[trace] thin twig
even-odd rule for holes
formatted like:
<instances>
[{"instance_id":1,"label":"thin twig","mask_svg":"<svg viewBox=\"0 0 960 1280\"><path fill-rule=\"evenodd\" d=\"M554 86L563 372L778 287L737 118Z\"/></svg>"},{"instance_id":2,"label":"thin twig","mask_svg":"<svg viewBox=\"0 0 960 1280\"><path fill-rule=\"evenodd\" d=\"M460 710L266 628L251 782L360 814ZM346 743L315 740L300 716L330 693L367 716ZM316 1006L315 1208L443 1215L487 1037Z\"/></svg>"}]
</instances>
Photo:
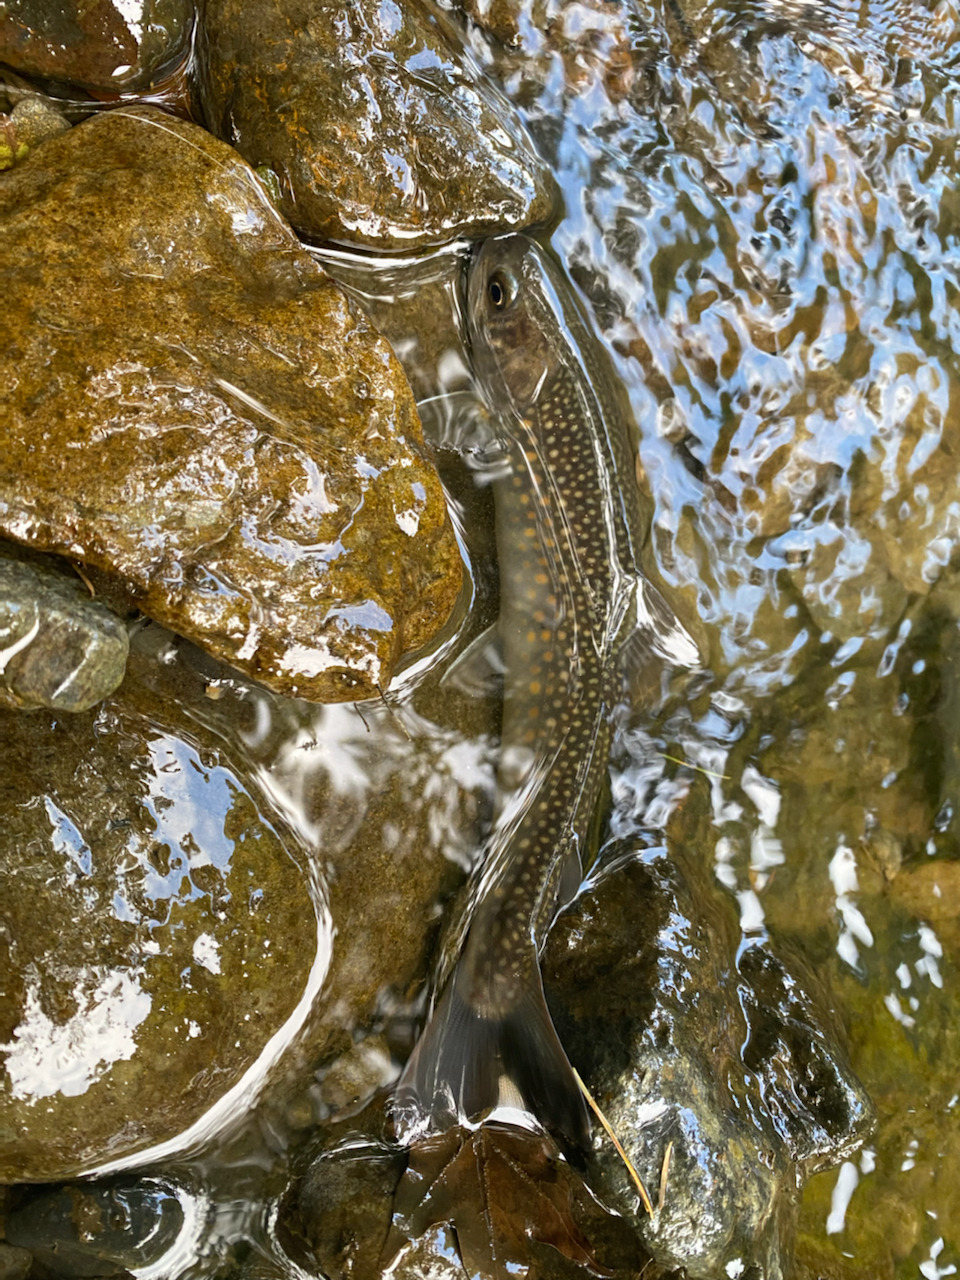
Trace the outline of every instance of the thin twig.
<instances>
[{"instance_id":1,"label":"thin twig","mask_svg":"<svg viewBox=\"0 0 960 1280\"><path fill-rule=\"evenodd\" d=\"M96 598L96 592L93 585L78 561L71 560L70 563L74 570L81 579L89 591L91 598Z\"/></svg>"},{"instance_id":2,"label":"thin twig","mask_svg":"<svg viewBox=\"0 0 960 1280\"><path fill-rule=\"evenodd\" d=\"M687 761L678 758L666 753L659 753L662 759L672 762L683 767L686 767L704 774L711 777L723 780L729 780L729 775L718 773Z\"/></svg>"},{"instance_id":3,"label":"thin twig","mask_svg":"<svg viewBox=\"0 0 960 1280\"><path fill-rule=\"evenodd\" d=\"M630 1160L608 1121L574 1067L574 1076L583 1094L614 1146L638 1190L642 1202L650 1217L654 1217L654 1210L651 1201L639 1174Z\"/></svg>"},{"instance_id":4,"label":"thin twig","mask_svg":"<svg viewBox=\"0 0 960 1280\"><path fill-rule=\"evenodd\" d=\"M413 741L402 721L388 702L382 689L378 681L376 687L384 705L408 742Z\"/></svg>"},{"instance_id":5,"label":"thin twig","mask_svg":"<svg viewBox=\"0 0 960 1280\"><path fill-rule=\"evenodd\" d=\"M673 1147L673 1140L670 1140L666 1147L661 1168L658 1201L658 1213L663 1210L665 1202L667 1182Z\"/></svg>"},{"instance_id":6,"label":"thin twig","mask_svg":"<svg viewBox=\"0 0 960 1280\"><path fill-rule=\"evenodd\" d=\"M368 734L370 732L370 728L362 712L358 703L354 701L354 708L361 720Z\"/></svg>"}]
</instances>

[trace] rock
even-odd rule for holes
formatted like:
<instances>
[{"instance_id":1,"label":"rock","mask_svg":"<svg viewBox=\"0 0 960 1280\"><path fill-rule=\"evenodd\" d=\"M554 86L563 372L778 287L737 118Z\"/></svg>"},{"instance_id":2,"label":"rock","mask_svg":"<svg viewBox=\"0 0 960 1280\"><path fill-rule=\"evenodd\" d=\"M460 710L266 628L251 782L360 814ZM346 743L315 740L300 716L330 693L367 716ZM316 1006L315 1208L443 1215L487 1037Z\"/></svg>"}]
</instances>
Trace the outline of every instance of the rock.
<instances>
[{"instance_id":1,"label":"rock","mask_svg":"<svg viewBox=\"0 0 960 1280\"><path fill-rule=\"evenodd\" d=\"M22 162L33 148L69 129L69 122L50 100L39 95L25 94L13 107L9 114L0 116L0 172Z\"/></svg>"},{"instance_id":2,"label":"rock","mask_svg":"<svg viewBox=\"0 0 960 1280\"><path fill-rule=\"evenodd\" d=\"M425 980L440 925L441 903L459 888L475 846L478 814L490 801L496 709L485 708L472 728L461 710L456 731L431 718L423 686L418 689L418 715L384 701L359 710L340 705L318 707L275 696L212 665L209 656L155 624L143 621L133 634L126 682L104 706L106 712L121 705L178 738L220 754L226 741L236 779L258 776L299 837L301 861L323 913L326 936L335 939L326 972L305 1025L265 1084L256 1113L247 1118L254 1134L238 1139L246 1160L249 1140L258 1144L266 1122L289 1134L318 1126L323 1134L343 1112L349 1115L396 1076L396 1058L410 1051L411 1000ZM301 915L285 961L309 963L308 945L316 934L315 913L298 899ZM194 831L201 847L211 837L194 822L194 807L177 817L175 803L166 819ZM451 700L441 686L436 696L442 710L449 712ZM167 975L178 990L176 965ZM280 987L270 987L271 999L281 999ZM211 684L220 692L216 700L207 696ZM122 780L123 759L115 768ZM0 1042L10 1039L4 1026Z\"/></svg>"},{"instance_id":3,"label":"rock","mask_svg":"<svg viewBox=\"0 0 960 1280\"><path fill-rule=\"evenodd\" d=\"M385 686L401 656L426 644L449 615L460 585L460 559L439 481L425 450L412 397L395 356L370 323L300 247L243 161L209 134L147 106L103 114L50 141L0 182L0 214L5 246L0 340L17 375L0 392L0 532L36 548L67 554L87 564L98 589L136 607L280 692L327 700L367 698Z\"/></svg>"},{"instance_id":4,"label":"rock","mask_svg":"<svg viewBox=\"0 0 960 1280\"><path fill-rule=\"evenodd\" d=\"M158 74L181 55L190 34L193 7L188 0L102 0L59 0L55 5L39 4L32 0L9 0L0 13L0 60L22 74L69 82L108 92L148 88Z\"/></svg>"},{"instance_id":5,"label":"rock","mask_svg":"<svg viewBox=\"0 0 960 1280\"><path fill-rule=\"evenodd\" d=\"M24 1249L6 1244L0 1242L0 1280L26 1280L33 1263L33 1258L31 1253Z\"/></svg>"},{"instance_id":6,"label":"rock","mask_svg":"<svg viewBox=\"0 0 960 1280\"><path fill-rule=\"evenodd\" d=\"M489 31L505 44L512 45L519 43L521 38L521 23L525 20L530 21L529 6L521 3L521 0L464 0L462 7L478 25Z\"/></svg>"},{"instance_id":7,"label":"rock","mask_svg":"<svg viewBox=\"0 0 960 1280\"><path fill-rule=\"evenodd\" d=\"M518 118L466 55L448 17L418 0L365 0L345 6L333 0L257 0L211 0L204 13L205 110L214 130L254 165L269 165L278 176L286 217L306 237L347 241L385 249L414 249L464 236L480 236L547 220L553 208L552 188Z\"/></svg>"},{"instance_id":8,"label":"rock","mask_svg":"<svg viewBox=\"0 0 960 1280\"><path fill-rule=\"evenodd\" d=\"M804 1172L837 1161L862 1138L873 1115L829 1020L778 958L760 946L741 947L735 919L726 920L711 889L691 887L663 850L633 851L625 844L608 849L610 872L599 877L559 919L544 950L544 980L561 1038L641 1176L657 1210L652 1220L645 1212L620 1160L602 1133L595 1136L595 1152L605 1185L634 1210L643 1241L658 1265L682 1268L691 1278L743 1273L756 1265L768 1278L787 1274L798 1181Z\"/></svg>"},{"instance_id":9,"label":"rock","mask_svg":"<svg viewBox=\"0 0 960 1280\"><path fill-rule=\"evenodd\" d=\"M6 983L0 1002L0 1059L5 1087L0 1092L0 1182L66 1179L180 1134L235 1086L298 1007L315 960L318 910L275 822L264 815L264 804L211 734L179 710L169 682L158 694L131 678L96 711L58 716L1 712L0 942Z\"/></svg>"},{"instance_id":10,"label":"rock","mask_svg":"<svg viewBox=\"0 0 960 1280\"><path fill-rule=\"evenodd\" d=\"M174 1190L158 1180L129 1178L102 1183L74 1185L52 1190L45 1189L29 1197L7 1216L6 1232L9 1242L31 1250L34 1259L56 1276L73 1277L129 1276L133 1269L154 1265L172 1248L184 1224L184 1214Z\"/></svg>"},{"instance_id":11,"label":"rock","mask_svg":"<svg viewBox=\"0 0 960 1280\"><path fill-rule=\"evenodd\" d=\"M960 922L956 906L960 889L960 861L954 859L932 858L924 862L912 864L902 871L890 886L890 897L893 903L908 916L903 929L918 937L921 954L919 973L937 973L943 956L950 967L960 953ZM909 1004L909 995L903 995L904 1002Z\"/></svg>"},{"instance_id":12,"label":"rock","mask_svg":"<svg viewBox=\"0 0 960 1280\"><path fill-rule=\"evenodd\" d=\"M394 1194L406 1164L404 1152L354 1134L319 1155L285 1203L281 1215L287 1251L307 1265L318 1265L326 1276L357 1275L374 1276L387 1239Z\"/></svg>"},{"instance_id":13,"label":"rock","mask_svg":"<svg viewBox=\"0 0 960 1280\"><path fill-rule=\"evenodd\" d=\"M36 557L31 560L18 558L14 544L0 545L0 703L22 708L44 707L73 712L86 711L114 691L123 679L129 646L124 622L98 601L91 598L88 589L74 573L60 568L57 561Z\"/></svg>"}]
</instances>

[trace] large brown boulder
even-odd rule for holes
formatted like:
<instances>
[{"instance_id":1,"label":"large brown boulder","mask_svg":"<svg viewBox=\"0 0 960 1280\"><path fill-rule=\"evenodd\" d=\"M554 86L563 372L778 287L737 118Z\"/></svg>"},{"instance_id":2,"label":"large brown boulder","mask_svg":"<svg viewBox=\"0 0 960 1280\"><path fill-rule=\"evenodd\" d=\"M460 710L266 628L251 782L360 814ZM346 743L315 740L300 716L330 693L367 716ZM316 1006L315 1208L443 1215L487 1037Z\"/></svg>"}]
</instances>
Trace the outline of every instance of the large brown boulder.
<instances>
[{"instance_id":1,"label":"large brown boulder","mask_svg":"<svg viewBox=\"0 0 960 1280\"><path fill-rule=\"evenodd\" d=\"M194 5L188 0L57 0L54 4L36 0L8 0L0 9L0 60L25 74L77 83L100 92L116 92L149 88L155 76L182 54L191 32Z\"/></svg>"},{"instance_id":2,"label":"large brown boulder","mask_svg":"<svg viewBox=\"0 0 960 1280\"><path fill-rule=\"evenodd\" d=\"M298 243L241 157L205 132L147 106L103 114L50 141L0 180L0 220L5 250L0 275L0 342L11 374L0 388L0 533L38 549L66 554L105 574L113 593L278 691L319 700L363 699L387 685L398 659L428 642L447 617L460 586L461 565L439 480L425 449L411 391L390 346Z\"/></svg>"},{"instance_id":3,"label":"large brown boulder","mask_svg":"<svg viewBox=\"0 0 960 1280\"><path fill-rule=\"evenodd\" d=\"M283 211L301 234L388 249L413 249L463 236L480 236L547 220L554 205L551 182L518 117L465 53L449 17L416 0L356 0L348 5L331 0L211 0L204 9L204 104L211 127L253 164L270 166L279 178Z\"/></svg>"}]
</instances>

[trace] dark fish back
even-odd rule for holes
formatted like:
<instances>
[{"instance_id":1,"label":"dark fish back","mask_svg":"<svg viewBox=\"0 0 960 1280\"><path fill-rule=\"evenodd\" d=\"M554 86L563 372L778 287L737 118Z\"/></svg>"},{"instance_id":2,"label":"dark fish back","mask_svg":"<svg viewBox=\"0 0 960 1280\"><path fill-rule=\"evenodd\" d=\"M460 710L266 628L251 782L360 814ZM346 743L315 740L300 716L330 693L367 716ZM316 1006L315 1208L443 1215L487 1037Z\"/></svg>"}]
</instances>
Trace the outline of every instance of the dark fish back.
<instances>
[{"instance_id":1,"label":"dark fish back","mask_svg":"<svg viewBox=\"0 0 960 1280\"><path fill-rule=\"evenodd\" d=\"M584 1100L545 1007L537 953L560 902L579 881L584 847L605 777L611 735L610 714L620 686L619 655L637 612L641 520L627 423L602 384L613 377L595 348L555 266L524 236L510 236L486 243L471 266L468 305L475 367L486 397L504 416L505 464L494 488L500 573L500 631L505 669L498 819L475 890L469 929L458 964L401 1079L397 1102L421 1127L470 1118L496 1105L502 1075L510 1078L532 1112L567 1143L583 1146L590 1136Z\"/></svg>"}]
</instances>

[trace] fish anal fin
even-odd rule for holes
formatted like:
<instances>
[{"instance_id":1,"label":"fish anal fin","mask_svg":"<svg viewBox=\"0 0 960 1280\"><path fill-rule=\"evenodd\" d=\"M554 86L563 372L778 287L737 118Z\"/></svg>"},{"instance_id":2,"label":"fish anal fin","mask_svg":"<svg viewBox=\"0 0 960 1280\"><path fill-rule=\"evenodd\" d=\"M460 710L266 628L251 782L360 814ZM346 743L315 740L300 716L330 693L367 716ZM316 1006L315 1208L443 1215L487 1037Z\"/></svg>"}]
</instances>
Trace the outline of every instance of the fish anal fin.
<instances>
[{"instance_id":1,"label":"fish anal fin","mask_svg":"<svg viewBox=\"0 0 960 1280\"><path fill-rule=\"evenodd\" d=\"M441 684L455 689L472 697L503 697L504 683L504 669L503 646L498 624L494 623L474 638L450 665L441 679Z\"/></svg>"}]
</instances>

